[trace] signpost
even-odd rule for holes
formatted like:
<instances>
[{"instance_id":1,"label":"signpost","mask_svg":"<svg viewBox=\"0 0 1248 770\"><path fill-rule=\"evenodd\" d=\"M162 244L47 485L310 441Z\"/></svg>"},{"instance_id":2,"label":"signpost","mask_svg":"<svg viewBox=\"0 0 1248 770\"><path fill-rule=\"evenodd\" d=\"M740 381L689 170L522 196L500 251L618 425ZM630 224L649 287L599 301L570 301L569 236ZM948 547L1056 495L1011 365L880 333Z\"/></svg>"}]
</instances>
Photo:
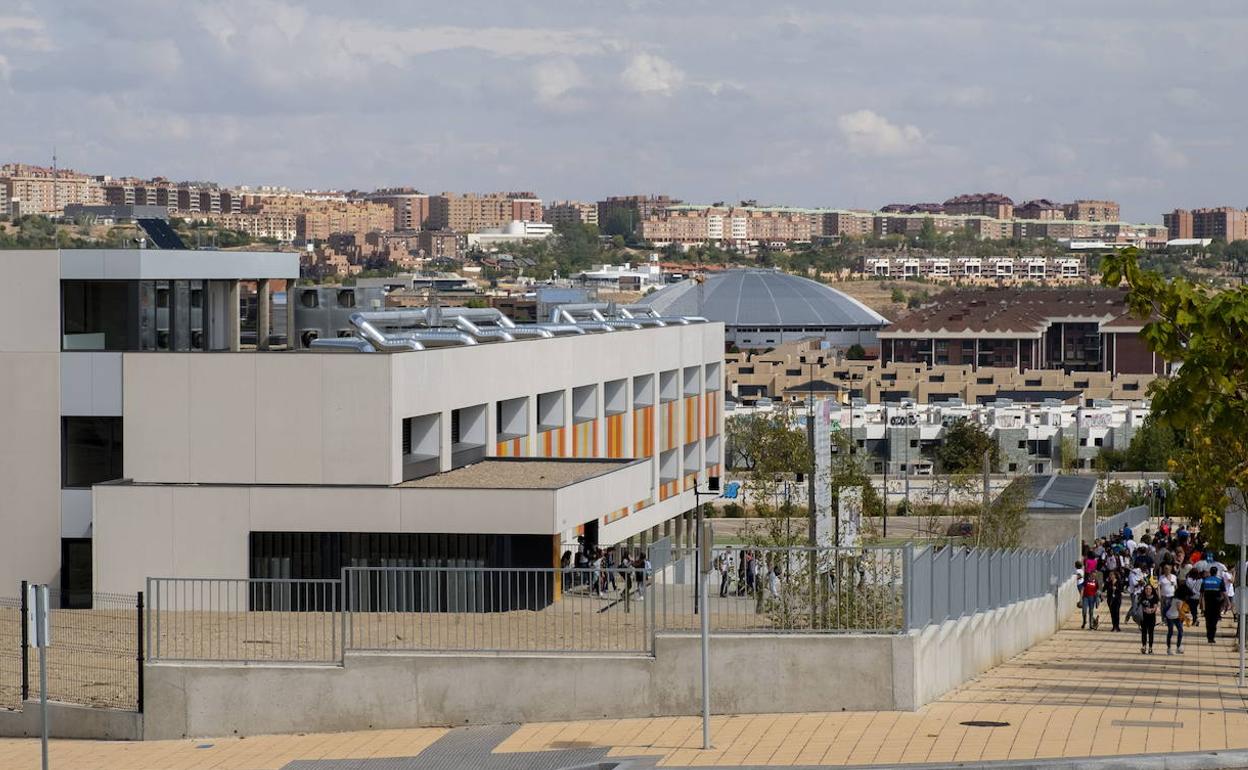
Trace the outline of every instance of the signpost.
<instances>
[{"instance_id":1,"label":"signpost","mask_svg":"<svg viewBox=\"0 0 1248 770\"><path fill-rule=\"evenodd\" d=\"M1225 534L1224 538L1227 545L1238 544L1240 550L1236 579L1236 599L1234 611L1238 613L1239 645L1239 687L1245 686L1245 644L1248 633L1248 618L1244 610L1248 594L1248 572L1245 567L1245 558L1248 553L1248 511L1245 507L1245 501L1236 489L1230 491L1231 502L1224 512Z\"/></svg>"},{"instance_id":2,"label":"signpost","mask_svg":"<svg viewBox=\"0 0 1248 770\"><path fill-rule=\"evenodd\" d=\"M48 737L49 733L48 718L47 668L46 660L47 648L50 642L50 616L48 602L48 585L28 585L27 590L27 614L25 620L28 638L33 641L39 651L41 719L41 753L43 770L48 770L49 765L48 752Z\"/></svg>"}]
</instances>

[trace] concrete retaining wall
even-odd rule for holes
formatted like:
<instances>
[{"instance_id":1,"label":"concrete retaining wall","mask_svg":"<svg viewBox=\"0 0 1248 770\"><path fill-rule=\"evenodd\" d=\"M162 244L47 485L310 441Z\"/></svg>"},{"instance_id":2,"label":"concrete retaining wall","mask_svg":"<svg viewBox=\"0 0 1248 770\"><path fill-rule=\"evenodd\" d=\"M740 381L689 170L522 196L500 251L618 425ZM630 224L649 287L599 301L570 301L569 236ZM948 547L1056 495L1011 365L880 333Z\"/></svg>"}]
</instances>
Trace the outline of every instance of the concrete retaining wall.
<instances>
[{"instance_id":1,"label":"concrete retaining wall","mask_svg":"<svg viewBox=\"0 0 1248 770\"><path fill-rule=\"evenodd\" d=\"M343 667L212 664L151 664L147 665L145 739L586 719L688 715L700 712L700 650L696 634L659 635L654 657L636 656L349 653ZM915 709L1049 636L1075 608L1075 591L1068 581L1058 593L904 635L716 635L711 640L712 711L719 714Z\"/></svg>"},{"instance_id":2,"label":"concrete retaining wall","mask_svg":"<svg viewBox=\"0 0 1248 770\"><path fill-rule=\"evenodd\" d=\"M697 635L660 635L654 656L348 654L344 668L262 665L151 664L146 669L145 694L148 713L143 732L147 739L495 723L696 714L700 709L700 656ZM905 637L886 635L834 636L775 636L739 635L712 638L712 709L718 713L749 713L893 709L894 705L894 648L906 649Z\"/></svg>"},{"instance_id":3,"label":"concrete retaining wall","mask_svg":"<svg viewBox=\"0 0 1248 770\"><path fill-rule=\"evenodd\" d=\"M143 738L143 714L137 712L87 707L50 701L48 705L50 737L72 739L139 740ZM39 737L42 731L41 710L39 701L24 701L21 711L0 710L0 737Z\"/></svg>"},{"instance_id":4,"label":"concrete retaining wall","mask_svg":"<svg viewBox=\"0 0 1248 770\"><path fill-rule=\"evenodd\" d=\"M1078 605L1073 577L1058 588L1057 593L1017 603L998 609L931 626L905 637L913 646L907 653L913 662L913 700L906 701L899 686L896 708L915 709L933 701L989 669L1025 651L1034 645L1052 636Z\"/></svg>"}]
</instances>

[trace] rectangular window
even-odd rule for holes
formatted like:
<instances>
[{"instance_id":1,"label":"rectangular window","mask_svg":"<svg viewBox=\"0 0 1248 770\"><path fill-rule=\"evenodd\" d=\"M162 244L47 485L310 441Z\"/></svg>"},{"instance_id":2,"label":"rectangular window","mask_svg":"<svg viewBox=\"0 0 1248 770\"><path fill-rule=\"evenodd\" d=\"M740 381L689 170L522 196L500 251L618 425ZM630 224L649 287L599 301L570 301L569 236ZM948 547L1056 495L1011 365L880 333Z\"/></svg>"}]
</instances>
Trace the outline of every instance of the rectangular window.
<instances>
[{"instance_id":1,"label":"rectangular window","mask_svg":"<svg viewBox=\"0 0 1248 770\"><path fill-rule=\"evenodd\" d=\"M123 473L122 450L122 417L62 417L62 487L67 488L87 488L94 484L121 478Z\"/></svg>"}]
</instances>

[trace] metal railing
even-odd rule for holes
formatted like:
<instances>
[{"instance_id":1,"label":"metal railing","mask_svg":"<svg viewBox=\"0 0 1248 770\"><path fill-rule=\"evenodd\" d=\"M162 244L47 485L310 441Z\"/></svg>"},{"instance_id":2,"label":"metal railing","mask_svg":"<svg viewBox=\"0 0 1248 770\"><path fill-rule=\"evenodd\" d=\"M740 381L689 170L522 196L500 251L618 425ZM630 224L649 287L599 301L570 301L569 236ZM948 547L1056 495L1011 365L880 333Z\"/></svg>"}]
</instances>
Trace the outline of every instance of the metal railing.
<instances>
[{"instance_id":1,"label":"metal railing","mask_svg":"<svg viewBox=\"0 0 1248 770\"><path fill-rule=\"evenodd\" d=\"M1146 505L1142 505L1128 508L1113 516L1097 522L1095 532L1096 538L1107 537L1121 532L1124 526L1129 526L1133 529L1137 529L1150 519L1150 508Z\"/></svg>"},{"instance_id":2,"label":"metal railing","mask_svg":"<svg viewBox=\"0 0 1248 770\"><path fill-rule=\"evenodd\" d=\"M1049 594L1073 569L1072 565L1078 556L1078 542L1073 538L1050 550L999 550L966 548L953 546L910 548L907 557L906 628L917 629Z\"/></svg>"},{"instance_id":3,"label":"metal railing","mask_svg":"<svg viewBox=\"0 0 1248 770\"><path fill-rule=\"evenodd\" d=\"M148 661L183 661L339 663L342 658L343 622L341 580L176 578L148 578L146 640Z\"/></svg>"},{"instance_id":4,"label":"metal railing","mask_svg":"<svg viewBox=\"0 0 1248 770\"><path fill-rule=\"evenodd\" d=\"M710 572L704 575L711 633L896 633L904 627L904 549L896 547L840 548L742 548L714 548ZM694 631L700 627L697 587L698 574L696 549L672 549L671 562L655 574L656 629Z\"/></svg>"},{"instance_id":5,"label":"metal railing","mask_svg":"<svg viewBox=\"0 0 1248 770\"><path fill-rule=\"evenodd\" d=\"M492 652L651 653L654 624L654 582L636 569L593 569L442 567L384 567L343 569L348 650L406 650Z\"/></svg>"},{"instance_id":6,"label":"metal railing","mask_svg":"<svg viewBox=\"0 0 1248 770\"><path fill-rule=\"evenodd\" d=\"M339 580L149 578L148 585L147 659L155 661L292 662L340 663L348 650L373 651L652 654L656 632L697 630L705 611L712 633L899 633L1049 593L1076 557L1077 544L1073 540L1051 551L984 551L951 547L783 548L716 548L709 573L700 571L695 550L665 547L651 556L650 570L618 566L607 568L348 567ZM706 580L706 607L698 606L697 580Z\"/></svg>"}]
</instances>

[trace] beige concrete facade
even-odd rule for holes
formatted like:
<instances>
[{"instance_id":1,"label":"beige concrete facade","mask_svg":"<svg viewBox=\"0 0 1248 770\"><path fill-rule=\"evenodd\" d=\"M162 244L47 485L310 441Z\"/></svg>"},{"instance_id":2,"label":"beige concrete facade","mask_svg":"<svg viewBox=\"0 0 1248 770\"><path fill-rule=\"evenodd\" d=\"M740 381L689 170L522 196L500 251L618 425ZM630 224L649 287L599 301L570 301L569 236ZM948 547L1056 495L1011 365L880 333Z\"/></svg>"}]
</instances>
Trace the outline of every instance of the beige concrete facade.
<instances>
[{"instance_id":1,"label":"beige concrete facade","mask_svg":"<svg viewBox=\"0 0 1248 770\"><path fill-rule=\"evenodd\" d=\"M723 325L693 324L393 354L279 353L127 353L123 355L124 484L94 487L95 590L138 591L147 576L247 577L247 538L251 531L339 531L534 534L566 535L590 520L601 520L600 542L611 544L652 528L693 507L692 477L705 486L721 462L723 417L719 402ZM437 470L448 471L456 466L450 431L455 410L483 408L485 456L496 456L517 434L528 449L518 455L575 458L632 458L633 433L645 418L655 439L650 459L557 490L473 489L398 487L405 480L404 419L438 417ZM523 404L524 429L501 434L499 404ZM557 450L544 455L538 445L543 431L561 431ZM698 435L686 436L690 397L707 406L694 419ZM608 415L619 421L615 450L608 452ZM642 404L641 382L648 377L653 406ZM680 438L670 450L658 440L665 430ZM558 403L557 413L539 414L550 403Z\"/></svg>"},{"instance_id":2,"label":"beige concrete facade","mask_svg":"<svg viewBox=\"0 0 1248 770\"><path fill-rule=\"evenodd\" d=\"M61 280L118 280L194 278L217 281L233 271L256 269L252 275L235 274L235 278L297 273L297 259L288 255L144 250L82 250L0 251L0 269L16 277L21 288L0 306L0 401L6 405L0 412L0 529L6 536L0 551L0 595L14 595L20 580L57 584L61 572L61 539L90 537L90 489L62 489L62 418L78 416L121 416L121 352L62 349ZM219 380L205 380L220 388L230 385ZM174 457L169 465L184 461Z\"/></svg>"}]
</instances>

